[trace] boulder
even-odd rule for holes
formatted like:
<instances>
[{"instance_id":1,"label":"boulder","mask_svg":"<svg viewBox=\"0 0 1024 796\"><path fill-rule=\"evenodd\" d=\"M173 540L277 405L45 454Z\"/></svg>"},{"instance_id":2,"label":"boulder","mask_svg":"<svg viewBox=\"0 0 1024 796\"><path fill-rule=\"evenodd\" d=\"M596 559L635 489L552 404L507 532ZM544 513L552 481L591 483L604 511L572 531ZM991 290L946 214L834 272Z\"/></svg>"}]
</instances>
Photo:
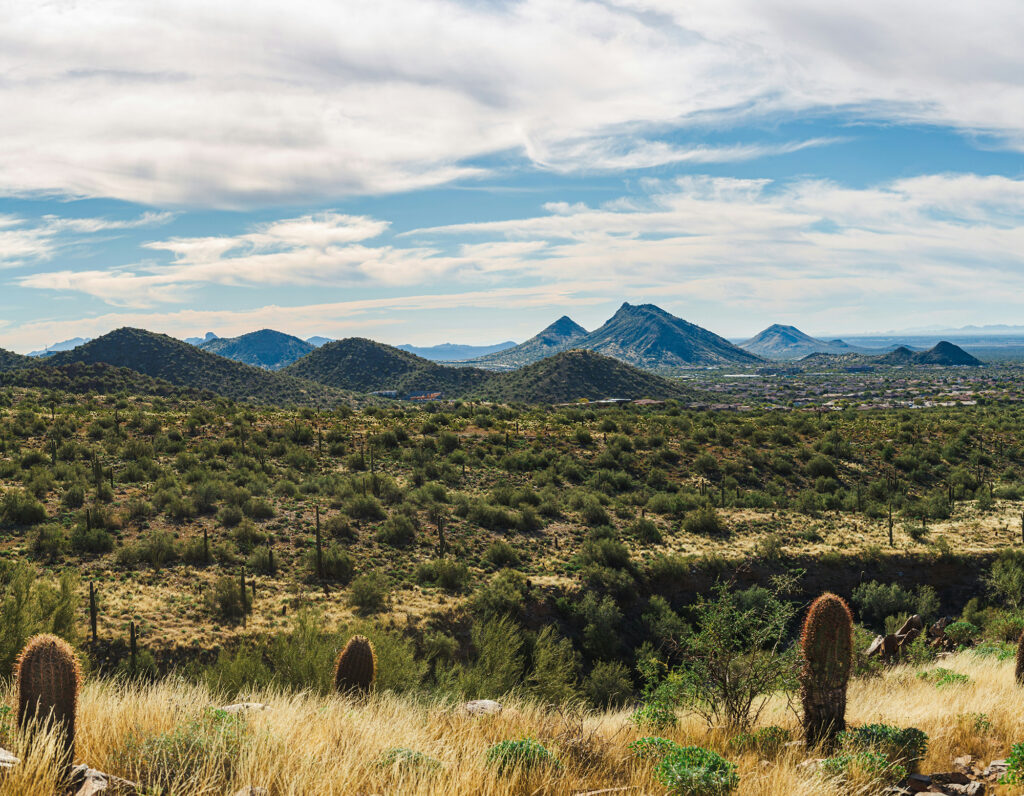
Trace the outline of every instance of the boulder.
<instances>
[{"instance_id":1,"label":"boulder","mask_svg":"<svg viewBox=\"0 0 1024 796\"><path fill-rule=\"evenodd\" d=\"M262 703L252 703L247 702L243 703L238 703L219 708L225 712L231 714L245 713L251 711L259 711L270 710L269 706Z\"/></svg>"},{"instance_id":2,"label":"boulder","mask_svg":"<svg viewBox=\"0 0 1024 796\"><path fill-rule=\"evenodd\" d=\"M6 749L0 748L0 770L10 768L19 763L19 759Z\"/></svg>"},{"instance_id":3,"label":"boulder","mask_svg":"<svg viewBox=\"0 0 1024 796\"><path fill-rule=\"evenodd\" d=\"M474 700L465 702L462 707L463 711L471 715L494 715L502 713L503 707L498 701L483 699L481 700Z\"/></svg>"},{"instance_id":4,"label":"boulder","mask_svg":"<svg viewBox=\"0 0 1024 796\"><path fill-rule=\"evenodd\" d=\"M900 636L905 636L913 631L915 636L923 629L924 625L922 617L916 614L909 617L901 628L897 631L895 635Z\"/></svg>"},{"instance_id":5,"label":"boulder","mask_svg":"<svg viewBox=\"0 0 1024 796\"><path fill-rule=\"evenodd\" d=\"M141 786L136 783L92 769L83 763L72 768L70 779L74 796L93 796L102 792L106 796L138 796L142 791Z\"/></svg>"},{"instance_id":6,"label":"boulder","mask_svg":"<svg viewBox=\"0 0 1024 796\"><path fill-rule=\"evenodd\" d=\"M869 646L864 652L865 657L872 657L881 651L886 637L880 635L875 637L875 638Z\"/></svg>"}]
</instances>

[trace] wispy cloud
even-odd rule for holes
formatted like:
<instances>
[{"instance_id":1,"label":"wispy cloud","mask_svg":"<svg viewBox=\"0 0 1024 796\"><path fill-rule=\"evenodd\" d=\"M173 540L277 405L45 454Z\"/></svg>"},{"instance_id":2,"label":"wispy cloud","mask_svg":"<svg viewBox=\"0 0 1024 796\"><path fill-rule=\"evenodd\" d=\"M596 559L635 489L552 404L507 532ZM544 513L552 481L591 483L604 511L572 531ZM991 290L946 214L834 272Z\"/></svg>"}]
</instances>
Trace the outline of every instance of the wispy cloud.
<instances>
[{"instance_id":1,"label":"wispy cloud","mask_svg":"<svg viewBox=\"0 0 1024 796\"><path fill-rule=\"evenodd\" d=\"M28 263L48 260L63 246L80 241L83 237L107 231L132 229L155 226L169 222L175 215L170 212L156 212L148 211L133 219L77 218L46 215L39 219L30 220L16 215L0 215L0 268L12 268Z\"/></svg>"},{"instance_id":2,"label":"wispy cloud","mask_svg":"<svg viewBox=\"0 0 1024 796\"><path fill-rule=\"evenodd\" d=\"M787 147L821 145L820 139L778 145L684 146L665 143L660 134L718 114L736 119L827 109L898 122L917 121L996 135L1009 146L1024 150L1024 19L1013 0L981 0L972 4L869 1L843 5L812 0L638 0L525 0L513 3L456 2L452 0L384 0L359 4L311 0L295 15L285 4L171 0L157 5L100 0L88 3L36 3L7 14L0 36L0 106L13 109L0 132L0 192L113 197L157 205L240 206L410 190L480 176L479 157L516 151L555 171L636 169L679 162L721 162L784 153Z\"/></svg>"}]
</instances>

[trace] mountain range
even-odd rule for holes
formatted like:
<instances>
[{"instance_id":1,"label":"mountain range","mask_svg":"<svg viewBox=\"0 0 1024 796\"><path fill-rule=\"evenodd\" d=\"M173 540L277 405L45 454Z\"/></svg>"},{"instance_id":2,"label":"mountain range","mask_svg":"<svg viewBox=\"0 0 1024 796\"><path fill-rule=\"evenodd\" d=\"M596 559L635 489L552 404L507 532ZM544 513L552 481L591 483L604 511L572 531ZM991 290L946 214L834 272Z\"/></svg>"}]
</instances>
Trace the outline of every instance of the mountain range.
<instances>
[{"instance_id":1,"label":"mountain range","mask_svg":"<svg viewBox=\"0 0 1024 796\"><path fill-rule=\"evenodd\" d=\"M468 345L445 343L432 346L415 346L408 344L402 344L395 347L414 354L428 360L442 362L463 361L507 350L516 346L515 341L507 341L492 345Z\"/></svg>"},{"instance_id":2,"label":"mountain range","mask_svg":"<svg viewBox=\"0 0 1024 796\"><path fill-rule=\"evenodd\" d=\"M984 366L983 362L956 345L947 341L942 341L926 351L915 351L905 346L900 346L890 352L872 355L866 354L841 354L813 353L800 360L799 364L806 366L830 366L841 365L845 367L871 365L894 366L930 366L951 367L964 366L975 367Z\"/></svg>"},{"instance_id":3,"label":"mountain range","mask_svg":"<svg viewBox=\"0 0 1024 796\"><path fill-rule=\"evenodd\" d=\"M501 351L465 361L461 364L472 365L491 370L510 370L532 363L574 347L579 347L576 343L587 335L588 331L567 316L562 316L533 337L522 343Z\"/></svg>"}]
</instances>

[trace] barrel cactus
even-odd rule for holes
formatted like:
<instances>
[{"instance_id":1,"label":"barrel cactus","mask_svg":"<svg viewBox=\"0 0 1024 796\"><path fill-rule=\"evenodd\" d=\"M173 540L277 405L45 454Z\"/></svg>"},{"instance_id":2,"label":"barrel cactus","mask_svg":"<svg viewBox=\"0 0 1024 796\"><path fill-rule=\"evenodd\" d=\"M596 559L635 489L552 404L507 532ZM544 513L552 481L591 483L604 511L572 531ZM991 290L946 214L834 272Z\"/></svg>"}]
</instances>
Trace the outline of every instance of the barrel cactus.
<instances>
[{"instance_id":1,"label":"barrel cactus","mask_svg":"<svg viewBox=\"0 0 1024 796\"><path fill-rule=\"evenodd\" d=\"M1024 685L1024 633L1022 633L1018 641L1016 653L1015 678L1018 685Z\"/></svg>"},{"instance_id":2,"label":"barrel cactus","mask_svg":"<svg viewBox=\"0 0 1024 796\"><path fill-rule=\"evenodd\" d=\"M74 758L76 712L81 676L78 660L71 646L58 636L42 634L31 638L17 659L14 672L17 683L17 720L21 729L31 729L34 722L37 726L51 725L59 732L64 766L70 766Z\"/></svg>"},{"instance_id":3,"label":"barrel cactus","mask_svg":"<svg viewBox=\"0 0 1024 796\"><path fill-rule=\"evenodd\" d=\"M837 734L845 729L846 692L853 662L853 626L851 613L845 601L833 593L825 593L813 602L804 621L801 637L802 667L800 673L801 696L805 737L809 745L823 744L829 746L833 745Z\"/></svg>"},{"instance_id":4,"label":"barrel cactus","mask_svg":"<svg viewBox=\"0 0 1024 796\"><path fill-rule=\"evenodd\" d=\"M334 684L337 691L342 693L354 691L365 692L369 691L376 679L377 662L374 648L369 639L361 635L353 635L337 658L334 670Z\"/></svg>"}]
</instances>

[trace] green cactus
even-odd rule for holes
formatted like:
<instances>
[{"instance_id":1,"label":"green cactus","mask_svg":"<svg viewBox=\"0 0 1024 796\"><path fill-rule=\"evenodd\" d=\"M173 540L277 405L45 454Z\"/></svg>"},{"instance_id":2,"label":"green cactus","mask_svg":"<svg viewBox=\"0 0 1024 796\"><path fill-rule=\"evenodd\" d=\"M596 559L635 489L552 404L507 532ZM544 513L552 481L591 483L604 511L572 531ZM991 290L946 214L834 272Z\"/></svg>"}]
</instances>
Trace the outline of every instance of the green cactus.
<instances>
[{"instance_id":1,"label":"green cactus","mask_svg":"<svg viewBox=\"0 0 1024 796\"><path fill-rule=\"evenodd\" d=\"M337 691L343 693L354 691L368 692L375 682L377 664L375 650L369 639L361 635L353 635L337 658L334 670L334 684Z\"/></svg>"},{"instance_id":2,"label":"green cactus","mask_svg":"<svg viewBox=\"0 0 1024 796\"><path fill-rule=\"evenodd\" d=\"M801 696L805 737L809 745L832 746L838 733L845 729L846 692L853 661L853 626L851 613L845 601L832 593L824 593L812 603L805 620L801 636L802 665L800 673Z\"/></svg>"},{"instance_id":3,"label":"green cactus","mask_svg":"<svg viewBox=\"0 0 1024 796\"><path fill-rule=\"evenodd\" d=\"M19 727L30 730L34 722L43 725L50 724L60 732L64 767L70 767L74 758L76 713L81 676L78 660L71 646L59 637L47 633L31 637L17 659L14 671L17 683L17 716Z\"/></svg>"}]
</instances>

